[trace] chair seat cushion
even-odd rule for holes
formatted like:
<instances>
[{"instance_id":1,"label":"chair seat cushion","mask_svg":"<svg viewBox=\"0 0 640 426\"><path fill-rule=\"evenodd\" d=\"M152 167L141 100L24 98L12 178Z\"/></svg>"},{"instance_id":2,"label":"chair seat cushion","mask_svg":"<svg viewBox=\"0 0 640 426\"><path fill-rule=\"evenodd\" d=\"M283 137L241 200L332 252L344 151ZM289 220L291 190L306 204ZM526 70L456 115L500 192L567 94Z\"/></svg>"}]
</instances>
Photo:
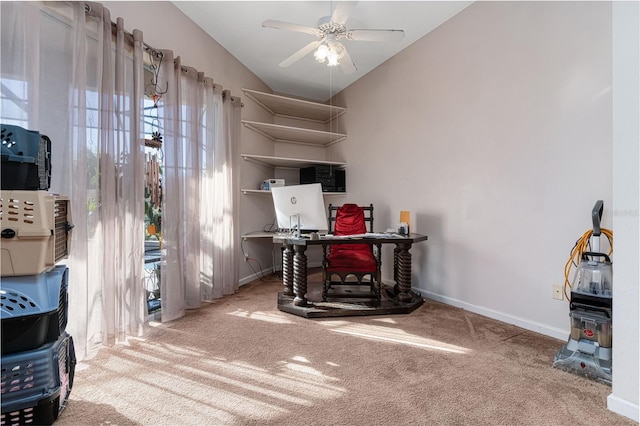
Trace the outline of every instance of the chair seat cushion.
<instances>
[{"instance_id":1,"label":"chair seat cushion","mask_svg":"<svg viewBox=\"0 0 640 426\"><path fill-rule=\"evenodd\" d=\"M377 268L377 263L372 251L371 246L366 244L355 244L343 245L335 244L331 246L330 253L328 257L328 261L327 270L334 272L376 272Z\"/></svg>"}]
</instances>

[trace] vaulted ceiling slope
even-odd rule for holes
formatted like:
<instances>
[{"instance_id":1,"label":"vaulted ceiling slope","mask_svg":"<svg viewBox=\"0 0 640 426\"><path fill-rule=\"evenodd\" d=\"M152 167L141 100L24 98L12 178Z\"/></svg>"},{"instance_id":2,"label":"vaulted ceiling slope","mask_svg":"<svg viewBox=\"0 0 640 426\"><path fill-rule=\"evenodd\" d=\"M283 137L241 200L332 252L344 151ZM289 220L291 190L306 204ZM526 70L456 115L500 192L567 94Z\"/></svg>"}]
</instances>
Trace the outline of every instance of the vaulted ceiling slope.
<instances>
[{"instance_id":1,"label":"vaulted ceiling slope","mask_svg":"<svg viewBox=\"0 0 640 426\"><path fill-rule=\"evenodd\" d=\"M278 66L281 62L310 43L319 39L315 35L302 32L262 27L262 23L267 20L282 21L316 28L323 17L331 17L339 2L335 1L177 1L173 4L178 8L262 80L275 92L324 102L470 5L471 1L359 1L346 7L349 11L345 26L349 29L399 29L405 32L401 41L373 41L339 40L346 48L357 69L347 75L340 66L329 67L316 61L312 51L287 67Z\"/></svg>"}]
</instances>

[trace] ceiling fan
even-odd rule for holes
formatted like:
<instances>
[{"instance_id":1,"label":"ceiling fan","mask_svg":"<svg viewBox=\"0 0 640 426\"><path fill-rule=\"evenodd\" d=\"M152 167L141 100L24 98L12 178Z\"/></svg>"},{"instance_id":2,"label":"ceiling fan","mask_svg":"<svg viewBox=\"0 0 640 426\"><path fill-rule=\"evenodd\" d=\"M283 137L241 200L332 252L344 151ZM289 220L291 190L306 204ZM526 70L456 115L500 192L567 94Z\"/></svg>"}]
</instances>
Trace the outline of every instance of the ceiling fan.
<instances>
[{"instance_id":1,"label":"ceiling fan","mask_svg":"<svg viewBox=\"0 0 640 426\"><path fill-rule=\"evenodd\" d=\"M356 1L338 2L331 16L327 16L320 19L316 27L307 26L275 20L266 20L262 23L262 27L286 30L305 33L316 36L318 40L311 42L281 62L279 67L288 67L308 54L315 50L314 56L317 61L332 66L340 65L346 75L356 71L356 67L346 48L339 40L368 41L384 42L389 41L401 41L404 37L404 31L393 29L388 30L380 29L347 29L346 23L350 14L356 5Z\"/></svg>"}]
</instances>

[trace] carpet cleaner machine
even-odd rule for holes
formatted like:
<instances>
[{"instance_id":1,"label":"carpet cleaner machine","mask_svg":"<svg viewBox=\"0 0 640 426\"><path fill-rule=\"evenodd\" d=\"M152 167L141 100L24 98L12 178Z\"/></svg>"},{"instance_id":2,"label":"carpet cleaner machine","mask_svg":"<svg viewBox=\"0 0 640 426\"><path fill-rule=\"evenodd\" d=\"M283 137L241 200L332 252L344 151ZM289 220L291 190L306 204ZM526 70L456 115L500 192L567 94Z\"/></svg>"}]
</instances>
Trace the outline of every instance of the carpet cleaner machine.
<instances>
[{"instance_id":1,"label":"carpet cleaner machine","mask_svg":"<svg viewBox=\"0 0 640 426\"><path fill-rule=\"evenodd\" d=\"M570 302L570 317L571 331L567 342L557 352L554 359L553 367L583 376L610 385L612 376L612 265L610 257L613 250L613 236L610 230L599 228L603 210L603 201L598 199L592 211L593 229L586 232L577 242L565 267L565 279L564 294ZM600 241L603 234L608 240L610 250L607 254L601 252ZM573 265L577 267L572 285L569 281L569 274ZM567 287L571 290L569 298L567 295Z\"/></svg>"}]
</instances>

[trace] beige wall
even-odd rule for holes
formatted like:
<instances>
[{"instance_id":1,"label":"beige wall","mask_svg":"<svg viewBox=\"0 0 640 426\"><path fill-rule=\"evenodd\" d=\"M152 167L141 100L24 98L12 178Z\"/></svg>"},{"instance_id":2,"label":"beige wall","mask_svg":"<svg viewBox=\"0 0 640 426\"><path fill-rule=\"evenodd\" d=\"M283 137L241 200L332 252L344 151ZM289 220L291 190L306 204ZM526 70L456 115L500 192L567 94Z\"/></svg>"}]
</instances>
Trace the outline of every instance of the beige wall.
<instances>
[{"instance_id":1,"label":"beige wall","mask_svg":"<svg viewBox=\"0 0 640 426\"><path fill-rule=\"evenodd\" d=\"M605 201L604 227L611 228L612 182L611 5L606 3L543 2L479 2L471 6L339 94L336 102L348 106L342 123L349 139L338 147L348 163L347 185L353 201L375 203L379 229L397 224L399 210L412 210L415 231L429 235L428 243L413 248L414 285L427 296L565 340L569 329L568 302L552 299L552 285L564 283L563 267L576 240L591 227L591 210L598 198Z\"/></svg>"}]
</instances>

